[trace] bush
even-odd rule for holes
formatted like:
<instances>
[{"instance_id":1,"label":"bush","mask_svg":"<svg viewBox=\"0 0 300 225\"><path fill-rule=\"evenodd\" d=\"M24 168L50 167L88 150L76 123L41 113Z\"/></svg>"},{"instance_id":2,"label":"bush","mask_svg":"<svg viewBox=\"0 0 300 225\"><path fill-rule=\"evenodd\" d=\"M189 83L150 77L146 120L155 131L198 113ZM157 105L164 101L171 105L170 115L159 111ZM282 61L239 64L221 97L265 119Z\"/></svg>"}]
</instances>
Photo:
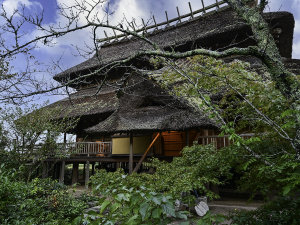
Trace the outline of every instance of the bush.
<instances>
[{"instance_id":1,"label":"bush","mask_svg":"<svg viewBox=\"0 0 300 225\"><path fill-rule=\"evenodd\" d=\"M76 199L70 194L68 192L65 186L57 182L50 179L35 179L31 182L28 183L17 180L18 174L16 171L6 171L3 164L0 169L0 223L3 224L68 224L75 218L82 213L83 209L86 208L86 203L80 200Z\"/></svg>"},{"instance_id":2,"label":"bush","mask_svg":"<svg viewBox=\"0 0 300 225\"><path fill-rule=\"evenodd\" d=\"M187 219L187 212L175 212L175 199L171 196L166 194L153 191L153 189L149 187L148 183L142 183L137 175L131 176L125 175L123 171L119 170L116 172L107 172L104 170L100 170L92 179L94 193L102 196L100 203L100 214L93 214L89 216L88 220L92 221L96 224L129 224L133 225L146 224L168 224L173 218Z\"/></svg>"},{"instance_id":3,"label":"bush","mask_svg":"<svg viewBox=\"0 0 300 225\"><path fill-rule=\"evenodd\" d=\"M107 173L104 171L97 172L91 179L92 184L95 188L100 182L103 189L119 186L120 183L125 186L137 188L137 190L141 184L158 193L164 193L178 199L182 198L182 192L186 192L188 193L196 189L201 194L213 198L219 197L208 188L209 184L219 185L225 183L226 179L232 176L230 172L233 156L228 149L222 149L216 150L213 146L209 145L204 146L200 145L195 145L191 147L185 147L182 152L182 157L174 158L171 163L158 160L158 159L153 158L148 166L155 168L155 174L148 174L144 173L127 176L121 169L115 173Z\"/></svg>"},{"instance_id":4,"label":"bush","mask_svg":"<svg viewBox=\"0 0 300 225\"><path fill-rule=\"evenodd\" d=\"M247 212L245 211L239 212L231 216L232 224L241 225L254 225L252 224L261 225L295 225L299 224L300 218L300 200L298 196L290 196L288 197L282 197L263 206L255 211L251 211Z\"/></svg>"}]
</instances>

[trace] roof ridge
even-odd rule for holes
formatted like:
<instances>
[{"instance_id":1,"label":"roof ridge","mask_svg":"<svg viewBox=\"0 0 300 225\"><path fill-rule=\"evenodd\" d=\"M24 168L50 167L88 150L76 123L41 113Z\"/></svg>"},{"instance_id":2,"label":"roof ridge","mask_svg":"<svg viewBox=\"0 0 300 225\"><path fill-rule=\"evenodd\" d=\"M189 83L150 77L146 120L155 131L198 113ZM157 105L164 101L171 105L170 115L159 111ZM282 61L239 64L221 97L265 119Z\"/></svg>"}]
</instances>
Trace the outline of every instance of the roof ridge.
<instances>
[{"instance_id":1,"label":"roof ridge","mask_svg":"<svg viewBox=\"0 0 300 225\"><path fill-rule=\"evenodd\" d=\"M154 24L150 25L146 25L143 19L142 18L143 27L139 29L135 29L134 22L128 23L128 25L132 28L132 32L140 33L144 34L142 35L155 33L155 32L164 30L169 27L171 23L176 22L172 27L186 22L188 20L182 20L189 17L188 21L193 20L197 18L206 16L218 11L221 10L228 8L228 6L226 2L222 0L216 0L216 3L205 6L204 4L204 0L201 0L202 4L202 8L197 10L193 11L190 2L188 2L190 11L191 12L183 15L180 15L179 9L180 8L176 7L178 15L179 16L169 20L168 15L166 10L165 12L166 16L166 20L165 21L160 23L156 23L155 17L153 14L153 20ZM103 43L102 47L103 46L109 46L112 44L121 42L126 40L130 40L134 36L124 33L117 35L113 29L112 28L114 35L112 36L108 36L105 30L104 32L105 38L99 39L96 41L99 43ZM201 15L195 16L196 14L200 14L201 12ZM211 9L214 9L211 11L207 11ZM127 30L129 31L128 27ZM149 33L147 32L150 31ZM120 40L118 39L121 38Z\"/></svg>"}]
</instances>

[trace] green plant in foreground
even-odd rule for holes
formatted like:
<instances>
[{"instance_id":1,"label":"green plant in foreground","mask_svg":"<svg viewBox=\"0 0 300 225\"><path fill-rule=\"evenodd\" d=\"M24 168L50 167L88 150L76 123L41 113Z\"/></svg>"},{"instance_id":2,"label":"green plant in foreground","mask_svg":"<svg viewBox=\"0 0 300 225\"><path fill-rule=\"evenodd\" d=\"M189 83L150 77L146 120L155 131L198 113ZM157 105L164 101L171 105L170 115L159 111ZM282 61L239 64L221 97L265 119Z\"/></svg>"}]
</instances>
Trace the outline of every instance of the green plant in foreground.
<instances>
[{"instance_id":1,"label":"green plant in foreground","mask_svg":"<svg viewBox=\"0 0 300 225\"><path fill-rule=\"evenodd\" d=\"M78 219L77 224L81 224L85 220L93 223L94 224L129 224L133 225L144 224L167 224L175 218L186 220L188 212L180 211L175 211L175 199L170 195L164 193L156 192L151 188L145 186L134 176L135 183L130 180L132 177L124 174L122 170L112 173L101 170L96 176L91 179L94 186L94 193L103 197L99 200L100 209L100 213L90 213L87 218Z\"/></svg>"},{"instance_id":2,"label":"green plant in foreground","mask_svg":"<svg viewBox=\"0 0 300 225\"><path fill-rule=\"evenodd\" d=\"M18 181L18 172L7 170L3 164L0 168L0 224L56 224L70 224L72 220L82 213L86 207L86 203L73 197L64 185L50 179L35 179L31 182Z\"/></svg>"},{"instance_id":3,"label":"green plant in foreground","mask_svg":"<svg viewBox=\"0 0 300 225\"><path fill-rule=\"evenodd\" d=\"M258 209L254 211L242 211L231 215L232 225L254 225L252 224L259 225L298 225L300 220L300 201L299 196L291 196L287 197L281 197L275 200L270 202Z\"/></svg>"}]
</instances>

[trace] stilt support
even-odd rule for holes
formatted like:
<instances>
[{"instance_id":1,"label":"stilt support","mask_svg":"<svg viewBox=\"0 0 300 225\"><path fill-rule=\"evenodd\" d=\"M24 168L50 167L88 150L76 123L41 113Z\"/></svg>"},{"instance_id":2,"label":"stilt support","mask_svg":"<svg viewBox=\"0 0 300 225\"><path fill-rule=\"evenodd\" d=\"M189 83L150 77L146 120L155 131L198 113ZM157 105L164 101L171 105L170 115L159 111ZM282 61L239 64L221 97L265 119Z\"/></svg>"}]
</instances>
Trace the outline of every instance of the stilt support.
<instances>
[{"instance_id":1,"label":"stilt support","mask_svg":"<svg viewBox=\"0 0 300 225\"><path fill-rule=\"evenodd\" d=\"M42 178L47 178L48 176L48 163L47 162L43 162L42 167Z\"/></svg>"},{"instance_id":2,"label":"stilt support","mask_svg":"<svg viewBox=\"0 0 300 225\"><path fill-rule=\"evenodd\" d=\"M89 165L90 165L89 161L86 161L85 168L85 185L86 189L88 189L89 175Z\"/></svg>"},{"instance_id":3,"label":"stilt support","mask_svg":"<svg viewBox=\"0 0 300 225\"><path fill-rule=\"evenodd\" d=\"M72 185L78 183L78 175L79 163L73 163L72 176Z\"/></svg>"},{"instance_id":4,"label":"stilt support","mask_svg":"<svg viewBox=\"0 0 300 225\"><path fill-rule=\"evenodd\" d=\"M93 162L92 165L92 175L96 174L95 173L95 162Z\"/></svg>"},{"instance_id":5,"label":"stilt support","mask_svg":"<svg viewBox=\"0 0 300 225\"><path fill-rule=\"evenodd\" d=\"M133 170L133 137L131 133L130 135L130 147L129 162L129 174L131 174Z\"/></svg>"},{"instance_id":6,"label":"stilt support","mask_svg":"<svg viewBox=\"0 0 300 225\"><path fill-rule=\"evenodd\" d=\"M64 183L64 179L65 167L65 161L62 161L61 164L60 173L59 178L59 182L63 184Z\"/></svg>"}]
</instances>

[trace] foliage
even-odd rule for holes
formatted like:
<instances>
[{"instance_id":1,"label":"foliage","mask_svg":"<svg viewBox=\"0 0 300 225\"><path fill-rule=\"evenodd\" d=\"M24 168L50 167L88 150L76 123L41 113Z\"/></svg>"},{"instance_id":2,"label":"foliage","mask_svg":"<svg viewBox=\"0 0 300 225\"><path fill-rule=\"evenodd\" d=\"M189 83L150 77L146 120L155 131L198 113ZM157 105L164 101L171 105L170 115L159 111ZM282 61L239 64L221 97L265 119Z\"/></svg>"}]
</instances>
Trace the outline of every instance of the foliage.
<instances>
[{"instance_id":1,"label":"foliage","mask_svg":"<svg viewBox=\"0 0 300 225\"><path fill-rule=\"evenodd\" d=\"M296 159L295 154L290 153L292 150L288 148L288 144L280 140L265 136L260 138L253 138L245 140L239 140L242 144L250 147L255 152L272 164L266 164L261 160L250 156L244 148L244 146L232 145L228 148L231 153L235 155L235 158L232 162L232 167L239 176L239 180L236 181L240 190L252 194L252 197L258 194L262 194L266 199L278 195L290 195L300 190L300 162Z\"/></svg>"},{"instance_id":2,"label":"foliage","mask_svg":"<svg viewBox=\"0 0 300 225\"><path fill-rule=\"evenodd\" d=\"M117 188L110 186L101 192L103 196L100 201L100 214L90 213L88 219L93 221L96 224L129 224L133 225L146 224L168 224L173 218L187 219L187 212L175 212L174 200L171 196L160 193L157 193L143 186L136 188L121 185ZM100 183L95 189L96 192L103 188ZM125 179L124 175L122 179Z\"/></svg>"},{"instance_id":3,"label":"foliage","mask_svg":"<svg viewBox=\"0 0 300 225\"><path fill-rule=\"evenodd\" d=\"M186 98L194 108L204 110L221 124L222 135L229 135L229 139L235 145L230 147L237 158L233 165L238 166L238 170L242 177L240 183L242 189L254 194L261 193L265 195L274 194L287 194L299 190L299 158L295 155L296 149L294 142L296 134L296 121L300 111L294 110L290 107L290 102L278 89L269 72L262 66L259 73L251 68L250 64L238 60L226 59L229 63L206 56L195 56L176 62L171 62L167 60L162 61L158 58L151 59L155 64L163 63L167 66L162 75L153 75L154 79L173 94ZM257 136L244 140L238 133L249 131Z\"/></svg>"},{"instance_id":4,"label":"foliage","mask_svg":"<svg viewBox=\"0 0 300 225\"><path fill-rule=\"evenodd\" d=\"M241 189L250 193L252 193L253 196L258 193L263 194L266 198L272 197L278 195L287 195L291 194L300 190L300 165L299 161L295 160L295 156L288 154L284 154L272 159L273 165L266 165L254 159L246 161L242 164L240 169L242 173L239 183Z\"/></svg>"},{"instance_id":5,"label":"foliage","mask_svg":"<svg viewBox=\"0 0 300 225\"><path fill-rule=\"evenodd\" d=\"M56 181L48 179L35 179L31 182L26 183L18 180L18 172L15 170L11 171L6 169L3 163L0 168L0 223L3 224L68 224L76 217L81 214L86 205L83 201L76 199L68 193L66 187Z\"/></svg>"},{"instance_id":6,"label":"foliage","mask_svg":"<svg viewBox=\"0 0 300 225\"><path fill-rule=\"evenodd\" d=\"M91 178L93 186L97 186L101 182L101 188L104 190L108 188L117 188L120 186L126 186L138 189L141 184L158 193L164 193L178 199L182 199L182 192L190 192L196 189L201 194L214 198L218 196L208 188L210 183L211 184L219 185L224 183L231 175L230 171L231 167L231 163L234 159L234 155L230 153L228 149L223 149L217 150L211 145L201 146L203 145L195 145L191 147L185 147L182 152L182 157L175 157L171 163L158 160L154 158L148 166L155 168L155 174L149 174L145 173L137 174L133 174L129 176L125 175L123 171L118 171L114 173L108 173L101 171Z\"/></svg>"},{"instance_id":7,"label":"foliage","mask_svg":"<svg viewBox=\"0 0 300 225\"><path fill-rule=\"evenodd\" d=\"M166 162L162 162L157 159L152 159L150 166L155 168L156 173L152 174L146 173L127 175L120 169L112 173L101 170L91 177L91 182L95 193L104 196L100 202L101 206L100 215L91 215L95 221L101 221L101 224L105 224L121 222L123 224L167 224L169 217L186 218L184 213L174 211L174 199L180 199L193 205L194 201L192 195L182 196L183 192L189 193L196 190L201 194L211 197L218 197L208 188L209 184L221 184L225 182L226 178L230 177L231 162L234 160L235 156L226 149L217 150L211 145L204 146L198 145L185 148L182 152L182 157L174 158L171 163Z\"/></svg>"},{"instance_id":8,"label":"foliage","mask_svg":"<svg viewBox=\"0 0 300 225\"><path fill-rule=\"evenodd\" d=\"M155 190L168 193L177 198L181 198L181 193L185 192L189 193L190 191L197 190L199 194L214 198L219 197L209 189L209 185L220 185L224 183L227 178L231 177L230 168L231 170L231 163L235 157L226 149L217 150L211 145L201 146L203 145L192 145L194 146L184 148L182 152L182 157L174 158L171 163L163 162L157 159L153 159L150 165L154 167L156 172L151 177L150 183L152 183Z\"/></svg>"},{"instance_id":9,"label":"foliage","mask_svg":"<svg viewBox=\"0 0 300 225\"><path fill-rule=\"evenodd\" d=\"M6 133L3 129L3 126L1 122L0 125L0 152L4 150L6 145L7 145L8 140L7 139Z\"/></svg>"},{"instance_id":10,"label":"foliage","mask_svg":"<svg viewBox=\"0 0 300 225\"><path fill-rule=\"evenodd\" d=\"M198 225L206 225L219 224L223 224L223 223L227 218L226 216L219 214L215 214L215 215L210 213L209 211L207 214L200 219L197 220L195 224Z\"/></svg>"},{"instance_id":11,"label":"foliage","mask_svg":"<svg viewBox=\"0 0 300 225\"><path fill-rule=\"evenodd\" d=\"M244 211L238 212L232 215L231 214L232 224L235 225L250 225L254 224L259 225L294 225L299 224L300 218L300 201L299 196L293 196L289 197L282 197L269 203L254 211Z\"/></svg>"},{"instance_id":12,"label":"foliage","mask_svg":"<svg viewBox=\"0 0 300 225\"><path fill-rule=\"evenodd\" d=\"M29 108L14 107L0 110L1 114L0 119L1 127L3 131L0 135L1 140L5 140L5 145L0 152L0 160L11 168L17 168L21 167L24 171L23 175L29 180L34 174L35 176L40 166L40 162L51 154L53 156L57 155L56 150L58 150L58 146L56 145L57 139L62 132L66 132L74 127L77 123L79 119L70 119L66 117L59 120L53 120L61 114L61 108L43 109L37 109L41 106L33 105ZM32 166L28 166L27 163L33 163Z\"/></svg>"},{"instance_id":13,"label":"foliage","mask_svg":"<svg viewBox=\"0 0 300 225\"><path fill-rule=\"evenodd\" d=\"M298 113L290 108L290 104L279 91L272 80L269 73L262 67L259 75L250 66L250 64L237 60L225 64L223 60L218 60L211 57L201 56L195 56L186 59L184 62L168 62L164 64L168 67L162 75L153 75L152 77L160 83L164 87L169 89L171 93L186 98L195 108L203 110L216 117L216 111L227 122L235 122L235 130L251 129L251 131L273 131L274 127L270 122L271 120L280 125L288 132L293 132L295 128L295 119ZM263 115L270 119L267 121Z\"/></svg>"}]
</instances>

